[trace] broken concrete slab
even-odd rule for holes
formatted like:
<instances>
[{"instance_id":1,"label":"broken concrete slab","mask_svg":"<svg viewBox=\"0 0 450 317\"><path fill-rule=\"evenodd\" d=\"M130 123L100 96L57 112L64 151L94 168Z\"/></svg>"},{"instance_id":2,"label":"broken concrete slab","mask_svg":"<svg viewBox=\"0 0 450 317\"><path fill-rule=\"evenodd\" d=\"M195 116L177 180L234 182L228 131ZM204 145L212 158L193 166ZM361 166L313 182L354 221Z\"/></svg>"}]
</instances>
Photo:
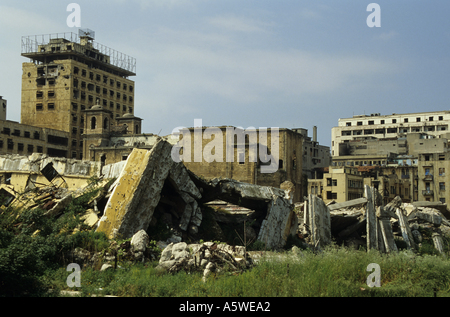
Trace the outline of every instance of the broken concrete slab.
<instances>
[{"instance_id":1,"label":"broken concrete slab","mask_svg":"<svg viewBox=\"0 0 450 317\"><path fill-rule=\"evenodd\" d=\"M383 217L380 219L378 219L378 227L380 228L381 238L382 238L381 242L384 249L384 252L390 253L391 252L398 251L398 249L395 243L395 241L391 224L388 217Z\"/></svg>"},{"instance_id":2,"label":"broken concrete slab","mask_svg":"<svg viewBox=\"0 0 450 317\"><path fill-rule=\"evenodd\" d=\"M293 208L289 201L281 197L275 196L268 205L267 216L263 221L259 233L257 240L264 242L267 248L279 249L284 246L291 230L291 226L299 227L295 222L296 217Z\"/></svg>"},{"instance_id":3,"label":"broken concrete slab","mask_svg":"<svg viewBox=\"0 0 450 317\"><path fill-rule=\"evenodd\" d=\"M308 197L307 212L305 217L306 221L306 225L309 229L311 237L311 242L314 247L322 248L331 243L331 219L329 207L325 205L322 199L314 195L310 194Z\"/></svg>"},{"instance_id":4,"label":"broken concrete slab","mask_svg":"<svg viewBox=\"0 0 450 317\"><path fill-rule=\"evenodd\" d=\"M415 212L414 216L419 219L421 219L430 223L436 226L440 226L443 220L442 218L437 211L437 210L430 208L425 208L423 209L421 208Z\"/></svg>"},{"instance_id":5,"label":"broken concrete slab","mask_svg":"<svg viewBox=\"0 0 450 317\"><path fill-rule=\"evenodd\" d=\"M181 225L181 229L186 230L194 213L194 223L198 225L202 218L196 200L202 197L200 192L191 181L184 165L173 161L171 155L172 145L162 139L149 151L141 149L134 149L127 159L127 163L122 171L110 196L103 216L100 220L97 231L104 231L110 238L120 235L124 238L130 238L133 234L142 229L146 230L151 222L154 211L161 199L161 193L166 184L170 188L171 195L176 195L184 205L182 215L184 221Z\"/></svg>"},{"instance_id":6,"label":"broken concrete slab","mask_svg":"<svg viewBox=\"0 0 450 317\"><path fill-rule=\"evenodd\" d=\"M438 233L433 233L432 236L433 242L436 249L437 250L441 253L445 252L444 251L444 248L442 236Z\"/></svg>"},{"instance_id":7,"label":"broken concrete slab","mask_svg":"<svg viewBox=\"0 0 450 317\"><path fill-rule=\"evenodd\" d=\"M448 219L450 219L450 212L447 208L447 204L443 203L439 201L432 202L430 201L418 201L410 203L415 207L421 207L437 209L439 211Z\"/></svg>"},{"instance_id":8,"label":"broken concrete slab","mask_svg":"<svg viewBox=\"0 0 450 317\"><path fill-rule=\"evenodd\" d=\"M330 211L334 211L340 209L349 209L355 207L361 206L366 204L367 202L367 198L365 197L361 197L363 198L360 198L343 202L339 203L335 203L328 206L328 207Z\"/></svg>"},{"instance_id":9,"label":"broken concrete slab","mask_svg":"<svg viewBox=\"0 0 450 317\"><path fill-rule=\"evenodd\" d=\"M408 224L406 216L404 215L403 214L400 208L397 208L396 211L397 217L398 215L399 223L403 239L407 245L408 250L409 249L416 249L416 244L415 244L413 235Z\"/></svg>"},{"instance_id":10,"label":"broken concrete slab","mask_svg":"<svg viewBox=\"0 0 450 317\"><path fill-rule=\"evenodd\" d=\"M378 236L377 238L378 233L377 224L378 224L376 216L375 199L375 189L365 185L365 197L367 198L366 211L366 231L367 249L368 251L372 249L378 249Z\"/></svg>"}]
</instances>

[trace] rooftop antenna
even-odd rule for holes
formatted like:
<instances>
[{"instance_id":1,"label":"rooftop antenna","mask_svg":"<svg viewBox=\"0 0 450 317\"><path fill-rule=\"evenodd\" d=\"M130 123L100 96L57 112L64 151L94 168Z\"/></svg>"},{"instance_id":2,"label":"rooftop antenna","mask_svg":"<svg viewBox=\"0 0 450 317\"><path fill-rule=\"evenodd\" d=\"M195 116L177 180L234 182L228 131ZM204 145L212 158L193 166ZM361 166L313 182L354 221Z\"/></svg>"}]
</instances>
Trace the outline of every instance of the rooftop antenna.
<instances>
[{"instance_id":1,"label":"rooftop antenna","mask_svg":"<svg viewBox=\"0 0 450 317\"><path fill-rule=\"evenodd\" d=\"M95 32L92 30L85 28L87 29L79 29L78 33L80 40L80 44L83 45L89 44L92 45L92 42L95 38Z\"/></svg>"}]
</instances>

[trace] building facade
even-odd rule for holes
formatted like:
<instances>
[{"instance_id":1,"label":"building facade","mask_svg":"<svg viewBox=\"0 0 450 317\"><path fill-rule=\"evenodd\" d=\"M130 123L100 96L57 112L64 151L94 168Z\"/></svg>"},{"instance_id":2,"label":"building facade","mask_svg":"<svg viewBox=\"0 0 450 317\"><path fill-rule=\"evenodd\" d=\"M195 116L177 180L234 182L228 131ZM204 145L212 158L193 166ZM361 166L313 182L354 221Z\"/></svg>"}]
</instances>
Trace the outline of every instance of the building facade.
<instances>
[{"instance_id":1,"label":"building facade","mask_svg":"<svg viewBox=\"0 0 450 317\"><path fill-rule=\"evenodd\" d=\"M22 56L30 58L32 62L23 63L21 114L21 123L42 128L49 128L69 132L70 136L68 147L68 157L82 159L84 146L82 137L85 127L85 110L89 110L98 103L110 111L111 119L108 124L115 125L115 119L129 113L134 114L134 99L135 83L127 77L135 75L135 59L94 42L92 36L86 35L79 37L72 33L22 37Z\"/></svg>"},{"instance_id":2,"label":"building facade","mask_svg":"<svg viewBox=\"0 0 450 317\"><path fill-rule=\"evenodd\" d=\"M397 139L401 136L405 136L410 133L418 133L423 132L433 137L438 137L449 132L450 115L450 111L437 111L435 112L428 112L403 114L381 115L379 113L368 115L359 115L348 118L339 119L337 127L333 127L331 136L332 140L332 157L343 155L346 153L341 153L342 148L341 144L353 141L358 141L382 139Z\"/></svg>"},{"instance_id":3,"label":"building facade","mask_svg":"<svg viewBox=\"0 0 450 317\"><path fill-rule=\"evenodd\" d=\"M228 126L214 127L214 138L210 135L206 136L207 127L197 128L188 128L180 130L179 140L184 140L178 152L183 155L182 160L185 166L194 173L207 179L218 178L228 178L243 182L265 186L279 187L284 181L291 181L295 187L293 201L301 201L303 197L302 178L302 163L303 135L290 129L278 129L277 137L272 130L268 128L264 143L260 142L261 130L256 128L250 131ZM277 143L279 156L276 160L272 154L273 148L273 141ZM275 165L273 172L264 172L265 169L269 169L270 163ZM231 143L230 152L227 158L227 148ZM243 134L241 140L235 134ZM268 154L265 157L261 153Z\"/></svg>"}]
</instances>

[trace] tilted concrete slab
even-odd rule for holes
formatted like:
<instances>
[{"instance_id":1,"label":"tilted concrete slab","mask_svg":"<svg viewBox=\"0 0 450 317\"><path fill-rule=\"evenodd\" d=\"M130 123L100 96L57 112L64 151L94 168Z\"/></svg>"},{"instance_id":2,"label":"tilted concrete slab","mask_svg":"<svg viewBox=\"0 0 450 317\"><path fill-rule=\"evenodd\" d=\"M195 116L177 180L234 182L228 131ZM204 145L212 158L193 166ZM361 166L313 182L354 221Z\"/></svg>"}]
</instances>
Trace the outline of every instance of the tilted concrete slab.
<instances>
[{"instance_id":1,"label":"tilted concrete slab","mask_svg":"<svg viewBox=\"0 0 450 317\"><path fill-rule=\"evenodd\" d=\"M104 232L111 238L118 236L125 238L130 238L137 232L141 230L147 230L161 197L161 192L168 178L185 205L181 229L186 230L189 223L199 225L202 218L196 200L201 198L200 191L192 182L183 164L174 162L171 156L172 145L166 141L160 140L150 151L142 149L134 149L128 157L125 165L118 178L105 208L104 214L100 220L97 230Z\"/></svg>"}]
</instances>

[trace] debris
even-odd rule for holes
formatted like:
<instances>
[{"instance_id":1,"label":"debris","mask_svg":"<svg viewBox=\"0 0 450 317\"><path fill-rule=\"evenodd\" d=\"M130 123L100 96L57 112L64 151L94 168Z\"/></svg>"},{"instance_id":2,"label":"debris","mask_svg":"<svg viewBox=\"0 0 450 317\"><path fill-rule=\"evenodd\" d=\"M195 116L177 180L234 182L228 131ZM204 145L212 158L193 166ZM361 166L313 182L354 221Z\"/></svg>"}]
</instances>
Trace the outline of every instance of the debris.
<instances>
[{"instance_id":1,"label":"debris","mask_svg":"<svg viewBox=\"0 0 450 317\"><path fill-rule=\"evenodd\" d=\"M110 196L103 215L99 222L98 231L103 231L111 238L120 235L124 238L129 238L136 232L142 229L146 230L151 222L154 211L161 199L164 187L171 196L172 204L182 209L181 213L184 218L180 228L186 230L191 218L194 225L201 224L201 213L194 198L200 198L201 194L190 179L184 166L180 163L175 163L171 157L172 145L166 141L161 140L149 151L135 148L129 156L118 181Z\"/></svg>"},{"instance_id":2,"label":"debris","mask_svg":"<svg viewBox=\"0 0 450 317\"><path fill-rule=\"evenodd\" d=\"M187 244L183 242L175 244L170 243L162 252L158 267L156 268L173 273L181 270L190 271L203 271L203 282L213 272L218 273L225 270L229 270L233 272L239 272L251 264L251 261L247 254L244 255L244 247L232 246L225 244L217 244L213 242L207 242L200 244Z\"/></svg>"}]
</instances>

